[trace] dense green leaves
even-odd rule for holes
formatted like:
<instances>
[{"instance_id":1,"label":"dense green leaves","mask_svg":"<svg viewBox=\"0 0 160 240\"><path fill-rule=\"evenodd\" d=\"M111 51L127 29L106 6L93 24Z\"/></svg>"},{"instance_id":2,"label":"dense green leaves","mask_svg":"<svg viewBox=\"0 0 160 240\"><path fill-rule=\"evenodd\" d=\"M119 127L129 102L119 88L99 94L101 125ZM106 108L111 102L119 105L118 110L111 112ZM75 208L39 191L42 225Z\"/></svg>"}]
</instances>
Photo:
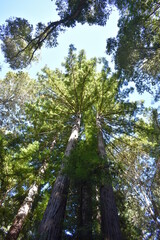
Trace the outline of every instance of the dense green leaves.
<instances>
[{"instance_id":1,"label":"dense green leaves","mask_svg":"<svg viewBox=\"0 0 160 240\"><path fill-rule=\"evenodd\" d=\"M151 91L151 88L157 84L156 93L156 98L158 98L159 92L159 71L160 73L159 65L160 43L159 21L160 9L159 3L156 1L125 1L121 2L117 1L117 5L120 10L121 16L118 23L119 29L118 34L116 38L107 40L107 53L109 54L113 53L115 62L116 68L127 81L132 80L136 83L137 88L139 92L143 92L145 90Z\"/></svg>"},{"instance_id":2,"label":"dense green leaves","mask_svg":"<svg viewBox=\"0 0 160 240\"><path fill-rule=\"evenodd\" d=\"M20 126L20 123L25 123L26 119L25 112L24 113L26 103L29 102L34 101L37 87L36 84L35 80L31 79L27 73L21 72L16 73L10 72L8 72L3 80L0 80L0 125L3 129L7 131L12 130L18 130L18 126Z\"/></svg>"},{"instance_id":3,"label":"dense green leaves","mask_svg":"<svg viewBox=\"0 0 160 240\"><path fill-rule=\"evenodd\" d=\"M33 30L33 26L29 24L27 20L19 18L15 18L17 19L10 19L6 21L6 26L4 25L2 26L1 31L1 39L4 43L2 46L2 50L5 54L6 61L11 63L10 64L13 69L26 67L27 66L29 62L33 52L32 48L34 48L34 42L28 49L27 47L26 53L22 52L21 50L26 48L28 44L31 40L32 39L32 35L31 34Z\"/></svg>"}]
</instances>

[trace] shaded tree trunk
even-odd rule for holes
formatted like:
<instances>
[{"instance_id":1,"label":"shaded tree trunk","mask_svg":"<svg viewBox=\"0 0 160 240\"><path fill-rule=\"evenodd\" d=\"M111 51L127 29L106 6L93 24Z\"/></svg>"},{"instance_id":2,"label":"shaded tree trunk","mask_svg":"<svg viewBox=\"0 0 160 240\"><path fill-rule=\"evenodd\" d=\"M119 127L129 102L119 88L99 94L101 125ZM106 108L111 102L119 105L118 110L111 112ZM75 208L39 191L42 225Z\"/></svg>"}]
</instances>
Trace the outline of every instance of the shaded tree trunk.
<instances>
[{"instance_id":1,"label":"shaded tree trunk","mask_svg":"<svg viewBox=\"0 0 160 240\"><path fill-rule=\"evenodd\" d=\"M18 211L18 212L15 218L13 223L8 232L6 238L6 240L15 240L18 238L20 231L21 231L26 218L31 210L33 202L34 202L35 196L36 196L38 192L38 187L40 186L36 183L33 183L30 188L27 196L24 200L23 203ZM38 175L40 177L43 175L47 167L47 165L45 161L43 165L40 169Z\"/></svg>"},{"instance_id":2,"label":"shaded tree trunk","mask_svg":"<svg viewBox=\"0 0 160 240\"><path fill-rule=\"evenodd\" d=\"M80 201L79 218L79 234L78 239L81 240L92 240L92 192L90 184L89 184L85 182L81 185L80 194Z\"/></svg>"},{"instance_id":3,"label":"shaded tree trunk","mask_svg":"<svg viewBox=\"0 0 160 240\"><path fill-rule=\"evenodd\" d=\"M121 234L119 222L118 213L115 201L112 185L111 180L109 176L109 170L107 165L106 176L106 180L105 184L100 187L100 197L101 217L101 223L102 239L105 240L118 240L122 239ZM96 125L97 123L98 131L98 149L100 157L104 159L106 158L106 153L101 124L101 119L99 115L97 113Z\"/></svg>"},{"instance_id":4,"label":"shaded tree trunk","mask_svg":"<svg viewBox=\"0 0 160 240\"><path fill-rule=\"evenodd\" d=\"M121 234L120 230L118 214L115 201L112 185L108 185L106 184L105 186L101 186L100 190L100 194L101 212L101 223L102 235L103 239L108 240L120 240L121 238Z\"/></svg>"},{"instance_id":5,"label":"shaded tree trunk","mask_svg":"<svg viewBox=\"0 0 160 240\"><path fill-rule=\"evenodd\" d=\"M61 239L62 229L67 199L68 192L69 186L69 178L65 175L59 175L57 178L53 188L52 191L50 198L41 223L39 231L39 235L38 239L45 240L50 240L52 239L59 240Z\"/></svg>"},{"instance_id":6,"label":"shaded tree trunk","mask_svg":"<svg viewBox=\"0 0 160 240\"><path fill-rule=\"evenodd\" d=\"M52 191L51 196L44 214L39 230L39 235L38 240L60 240L62 236L62 228L63 224L66 205L69 186L69 178L65 175L62 172L62 171L64 167L62 163L61 171L54 184ZM76 122L72 129L72 133L71 133L66 149L64 156L66 157L70 156L71 151L74 149L76 141L77 141L79 133L81 116L77 114Z\"/></svg>"}]
</instances>

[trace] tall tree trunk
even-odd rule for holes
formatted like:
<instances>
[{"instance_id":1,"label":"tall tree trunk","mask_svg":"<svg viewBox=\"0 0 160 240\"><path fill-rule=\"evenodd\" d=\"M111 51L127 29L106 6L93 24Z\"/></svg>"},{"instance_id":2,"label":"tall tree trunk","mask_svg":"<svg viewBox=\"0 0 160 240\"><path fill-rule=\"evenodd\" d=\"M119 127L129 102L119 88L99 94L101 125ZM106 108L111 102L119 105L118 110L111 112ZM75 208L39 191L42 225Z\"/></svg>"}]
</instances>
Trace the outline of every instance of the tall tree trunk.
<instances>
[{"instance_id":1,"label":"tall tree trunk","mask_svg":"<svg viewBox=\"0 0 160 240\"><path fill-rule=\"evenodd\" d=\"M121 233L119 223L118 213L115 201L112 185L111 180L109 176L109 170L107 166L106 175L108 175L106 179L108 179L105 183L105 184L100 187L100 196L101 216L101 221L102 239L105 240L118 240L122 239L121 237ZM98 131L98 149L100 157L104 159L106 158L106 152L105 147L102 130L100 118L100 117L97 113L96 125L97 123Z\"/></svg>"},{"instance_id":2,"label":"tall tree trunk","mask_svg":"<svg viewBox=\"0 0 160 240\"><path fill-rule=\"evenodd\" d=\"M56 180L52 190L51 196L44 214L39 230L39 236L38 240L60 240L62 235L62 229L65 211L66 205L69 186L69 178L65 175L62 172L62 171L64 167L62 163L61 171L59 175ZM72 129L72 132L69 139L66 149L65 153L65 157L71 156L70 155L71 151L73 150L76 142L78 138L80 126L80 122L81 116L77 114L76 122Z\"/></svg>"},{"instance_id":3,"label":"tall tree trunk","mask_svg":"<svg viewBox=\"0 0 160 240\"><path fill-rule=\"evenodd\" d=\"M100 194L101 212L101 222L102 236L104 240L120 240L121 238L121 234L120 230L118 214L115 201L112 185L107 185L101 186L100 190Z\"/></svg>"},{"instance_id":4,"label":"tall tree trunk","mask_svg":"<svg viewBox=\"0 0 160 240\"><path fill-rule=\"evenodd\" d=\"M15 240L18 238L20 231L21 231L26 218L31 210L32 206L33 203L36 195L37 195L38 191L38 188L39 186L36 182L32 184L30 188L27 196L24 200L23 203L18 211L18 212L15 218L13 223L8 232L6 238L6 240ZM44 173L47 167L47 163L45 161L44 163L40 169L38 175L38 177L41 177Z\"/></svg>"},{"instance_id":5,"label":"tall tree trunk","mask_svg":"<svg viewBox=\"0 0 160 240\"><path fill-rule=\"evenodd\" d=\"M81 240L92 240L92 192L90 184L89 184L85 182L81 185L80 190L80 203L79 220L79 234L78 239Z\"/></svg>"}]
</instances>

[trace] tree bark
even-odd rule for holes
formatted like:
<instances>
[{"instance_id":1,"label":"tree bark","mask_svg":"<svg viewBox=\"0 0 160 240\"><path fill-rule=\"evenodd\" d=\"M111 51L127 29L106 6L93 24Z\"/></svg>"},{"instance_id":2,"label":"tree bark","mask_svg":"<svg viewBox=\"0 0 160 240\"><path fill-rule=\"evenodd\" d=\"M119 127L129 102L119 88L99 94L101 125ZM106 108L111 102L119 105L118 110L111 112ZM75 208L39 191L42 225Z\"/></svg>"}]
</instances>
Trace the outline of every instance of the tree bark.
<instances>
[{"instance_id":1,"label":"tree bark","mask_svg":"<svg viewBox=\"0 0 160 240\"><path fill-rule=\"evenodd\" d=\"M24 200L23 203L18 211L18 212L15 218L13 223L8 232L6 238L6 240L15 240L18 238L20 231L21 231L26 218L31 210L32 206L33 203L36 195L37 195L38 191L38 188L39 186L36 182L32 184L30 188L27 196ZM43 175L47 167L47 165L45 161L43 165L40 169L38 175L39 177L42 176L42 173Z\"/></svg>"},{"instance_id":2,"label":"tree bark","mask_svg":"<svg viewBox=\"0 0 160 240\"><path fill-rule=\"evenodd\" d=\"M101 217L101 223L102 239L105 240L121 240L121 233L119 223L118 213L115 201L112 185L111 180L109 176L109 169L107 166L106 174L108 175L107 177L108 181L104 182L106 183L100 187L100 197ZM101 123L101 117L97 114L96 122L98 130L98 149L100 157L104 159L106 158L106 152L105 147L102 130Z\"/></svg>"},{"instance_id":3,"label":"tree bark","mask_svg":"<svg viewBox=\"0 0 160 240\"><path fill-rule=\"evenodd\" d=\"M81 185L80 198L80 204L79 219L80 217L79 226L79 235L78 239L81 240L92 240L92 193L91 186L87 183L86 182Z\"/></svg>"},{"instance_id":4,"label":"tree bark","mask_svg":"<svg viewBox=\"0 0 160 240\"><path fill-rule=\"evenodd\" d=\"M115 201L112 185L104 185L106 186L101 186L100 190L100 194L101 212L101 220L102 238L105 240L121 240L121 234L120 230L118 214Z\"/></svg>"},{"instance_id":5,"label":"tree bark","mask_svg":"<svg viewBox=\"0 0 160 240\"><path fill-rule=\"evenodd\" d=\"M38 240L60 240L62 236L62 229L65 212L66 205L69 186L69 180L68 176L64 175L62 172L64 166L62 163L61 170L61 171L54 184L50 199L49 201L39 228L39 235ZM69 139L66 149L65 153L65 157L69 157L71 152L74 148L79 135L80 123L81 116L77 114L76 122L72 129L72 132Z\"/></svg>"}]
</instances>

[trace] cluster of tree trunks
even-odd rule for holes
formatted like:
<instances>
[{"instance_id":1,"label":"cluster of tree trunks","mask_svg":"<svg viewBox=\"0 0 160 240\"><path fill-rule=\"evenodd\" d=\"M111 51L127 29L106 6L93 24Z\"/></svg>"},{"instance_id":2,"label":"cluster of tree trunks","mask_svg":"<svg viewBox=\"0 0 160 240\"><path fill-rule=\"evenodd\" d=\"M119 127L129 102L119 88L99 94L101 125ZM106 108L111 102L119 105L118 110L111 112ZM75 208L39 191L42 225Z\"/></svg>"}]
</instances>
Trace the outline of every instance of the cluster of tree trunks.
<instances>
[{"instance_id":1,"label":"cluster of tree trunks","mask_svg":"<svg viewBox=\"0 0 160 240\"><path fill-rule=\"evenodd\" d=\"M62 162L61 170L54 184L50 198L42 220L39 229L38 240L60 240L62 237L62 231L65 212L69 187L69 179L67 175L63 173L64 165ZM113 190L112 186L111 181L101 185L99 193L100 199L101 224L102 236L103 240L121 240L121 234L119 224L118 214L115 202ZM78 240L85 240L92 239L92 188L88 182L83 182L80 187L80 199L79 222L79 233ZM19 210L13 223L7 235L6 240L13 240L17 239L22 228L25 220L27 216L30 211L35 197L38 192L38 184L34 183L30 188L28 194ZM80 114L78 114L69 139L68 142L65 153L65 157L70 157L71 152L74 148L79 135L80 123L81 118ZM100 117L97 113L97 117L98 139L98 149L100 157L104 159L106 158L106 153L102 130L101 126ZM46 164L45 162L39 171L39 175L43 174L46 168ZM109 174L109 170L106 170L106 174Z\"/></svg>"}]
</instances>

